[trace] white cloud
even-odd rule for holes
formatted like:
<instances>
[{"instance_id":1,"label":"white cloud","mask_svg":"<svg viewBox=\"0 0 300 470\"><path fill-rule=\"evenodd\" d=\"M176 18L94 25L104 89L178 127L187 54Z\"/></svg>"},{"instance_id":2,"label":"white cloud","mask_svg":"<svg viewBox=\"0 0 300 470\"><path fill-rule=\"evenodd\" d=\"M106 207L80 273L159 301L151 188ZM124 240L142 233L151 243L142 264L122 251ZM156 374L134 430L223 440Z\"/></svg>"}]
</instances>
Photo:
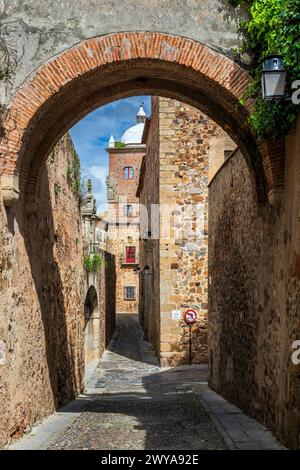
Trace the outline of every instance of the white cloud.
<instances>
[{"instance_id":1,"label":"white cloud","mask_svg":"<svg viewBox=\"0 0 300 470\"><path fill-rule=\"evenodd\" d=\"M106 191L105 192L103 191L94 193L97 203L97 214L101 213L106 211L108 206L107 202Z\"/></svg>"},{"instance_id":2,"label":"white cloud","mask_svg":"<svg viewBox=\"0 0 300 470\"><path fill-rule=\"evenodd\" d=\"M111 133L113 134L116 140L120 138L126 129L135 124L136 113L142 100L144 101L146 114L150 115L150 97L132 97L122 100L116 101L97 109L79 121L70 131L73 142L81 161L82 173L87 178L91 178L93 182L93 190L99 207L107 203L106 190L106 176L109 172L109 168L108 155L106 150Z\"/></svg>"},{"instance_id":3,"label":"white cloud","mask_svg":"<svg viewBox=\"0 0 300 470\"><path fill-rule=\"evenodd\" d=\"M87 167L88 172L91 177L101 181L104 187L106 184L106 177L108 174L108 167L106 166L98 166L94 165L88 168Z\"/></svg>"},{"instance_id":4,"label":"white cloud","mask_svg":"<svg viewBox=\"0 0 300 470\"><path fill-rule=\"evenodd\" d=\"M107 211L108 207L107 201L106 203L103 203L97 206L97 215L101 214L102 213Z\"/></svg>"}]
</instances>

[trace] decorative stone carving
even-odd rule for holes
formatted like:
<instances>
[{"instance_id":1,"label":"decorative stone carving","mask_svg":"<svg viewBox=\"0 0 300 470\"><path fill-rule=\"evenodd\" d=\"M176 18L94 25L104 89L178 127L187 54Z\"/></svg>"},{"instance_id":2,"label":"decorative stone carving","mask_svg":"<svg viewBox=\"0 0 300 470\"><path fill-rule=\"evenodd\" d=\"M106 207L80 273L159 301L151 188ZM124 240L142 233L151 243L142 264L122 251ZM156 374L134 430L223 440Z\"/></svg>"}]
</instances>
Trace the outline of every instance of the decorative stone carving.
<instances>
[{"instance_id":1,"label":"decorative stone carving","mask_svg":"<svg viewBox=\"0 0 300 470\"><path fill-rule=\"evenodd\" d=\"M87 188L88 190L81 208L82 216L85 217L91 217L96 215L96 200L93 194L92 189L92 184L91 180L88 180L88 186Z\"/></svg>"},{"instance_id":2,"label":"decorative stone carving","mask_svg":"<svg viewBox=\"0 0 300 470\"><path fill-rule=\"evenodd\" d=\"M0 365L4 365L6 362L6 343L4 341L0 340Z\"/></svg>"},{"instance_id":3,"label":"decorative stone carving","mask_svg":"<svg viewBox=\"0 0 300 470\"><path fill-rule=\"evenodd\" d=\"M116 194L117 196L116 189L116 182L114 178L108 176L106 179L107 191L107 197L108 201L116 201Z\"/></svg>"}]
</instances>

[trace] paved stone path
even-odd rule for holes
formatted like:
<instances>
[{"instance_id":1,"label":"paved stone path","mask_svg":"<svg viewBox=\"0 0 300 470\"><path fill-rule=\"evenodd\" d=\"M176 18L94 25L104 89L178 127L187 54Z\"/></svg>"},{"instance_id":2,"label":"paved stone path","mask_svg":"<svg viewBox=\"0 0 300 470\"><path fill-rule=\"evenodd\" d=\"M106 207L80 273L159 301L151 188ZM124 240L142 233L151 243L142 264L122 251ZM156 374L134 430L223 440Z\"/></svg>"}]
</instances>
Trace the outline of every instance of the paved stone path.
<instances>
[{"instance_id":1,"label":"paved stone path","mask_svg":"<svg viewBox=\"0 0 300 470\"><path fill-rule=\"evenodd\" d=\"M28 435L9 448L18 449L92 449L107 450L144 449L151 450L252 449L278 449L282 448L266 429L209 389L206 380L206 366L187 366L169 369L158 367L156 360L143 339L143 335L136 317L131 315L121 315L118 319L118 328L110 345L88 381L85 393L76 400L45 420Z\"/></svg>"}]
</instances>

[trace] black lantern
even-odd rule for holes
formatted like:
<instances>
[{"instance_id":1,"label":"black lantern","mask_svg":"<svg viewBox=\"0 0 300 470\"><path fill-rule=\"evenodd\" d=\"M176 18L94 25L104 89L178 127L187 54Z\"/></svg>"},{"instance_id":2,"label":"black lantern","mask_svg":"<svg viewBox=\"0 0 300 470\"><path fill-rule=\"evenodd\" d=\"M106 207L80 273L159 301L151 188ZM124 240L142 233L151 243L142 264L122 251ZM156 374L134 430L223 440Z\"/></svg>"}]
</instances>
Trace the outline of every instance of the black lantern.
<instances>
[{"instance_id":1,"label":"black lantern","mask_svg":"<svg viewBox=\"0 0 300 470\"><path fill-rule=\"evenodd\" d=\"M285 98L285 89L287 73L286 69L284 68L283 61L282 57L277 55L269 55L265 60L263 65L262 76L262 92L264 100L280 100Z\"/></svg>"},{"instance_id":2,"label":"black lantern","mask_svg":"<svg viewBox=\"0 0 300 470\"><path fill-rule=\"evenodd\" d=\"M149 274L150 273L150 269L148 265L147 264L144 268L143 273L145 274Z\"/></svg>"}]
</instances>

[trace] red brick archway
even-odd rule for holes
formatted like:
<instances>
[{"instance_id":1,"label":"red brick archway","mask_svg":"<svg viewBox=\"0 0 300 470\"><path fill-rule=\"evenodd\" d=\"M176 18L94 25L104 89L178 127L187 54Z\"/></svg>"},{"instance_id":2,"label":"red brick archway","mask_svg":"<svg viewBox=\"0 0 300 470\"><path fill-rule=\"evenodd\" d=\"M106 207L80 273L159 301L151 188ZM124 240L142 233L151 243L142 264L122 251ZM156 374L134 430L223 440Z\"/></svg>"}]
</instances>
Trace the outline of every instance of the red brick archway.
<instances>
[{"instance_id":1,"label":"red brick archway","mask_svg":"<svg viewBox=\"0 0 300 470\"><path fill-rule=\"evenodd\" d=\"M33 213L37 209L36 187L41 166L60 137L77 121L89 112L99 106L119 98L139 94L151 94L173 97L199 108L220 125L238 144L252 172L254 182L259 200L263 200L265 189L261 155L257 144L247 124L249 101L244 108L239 103L250 80L249 75L235 63L226 57L191 39L153 32L111 34L87 40L62 53L45 64L29 77L16 93L10 105L4 125L5 136L1 141L2 163L2 184L3 198L6 205L11 205L20 193L25 199L28 211ZM271 190L274 185L272 171L268 172L267 190Z\"/></svg>"}]
</instances>

